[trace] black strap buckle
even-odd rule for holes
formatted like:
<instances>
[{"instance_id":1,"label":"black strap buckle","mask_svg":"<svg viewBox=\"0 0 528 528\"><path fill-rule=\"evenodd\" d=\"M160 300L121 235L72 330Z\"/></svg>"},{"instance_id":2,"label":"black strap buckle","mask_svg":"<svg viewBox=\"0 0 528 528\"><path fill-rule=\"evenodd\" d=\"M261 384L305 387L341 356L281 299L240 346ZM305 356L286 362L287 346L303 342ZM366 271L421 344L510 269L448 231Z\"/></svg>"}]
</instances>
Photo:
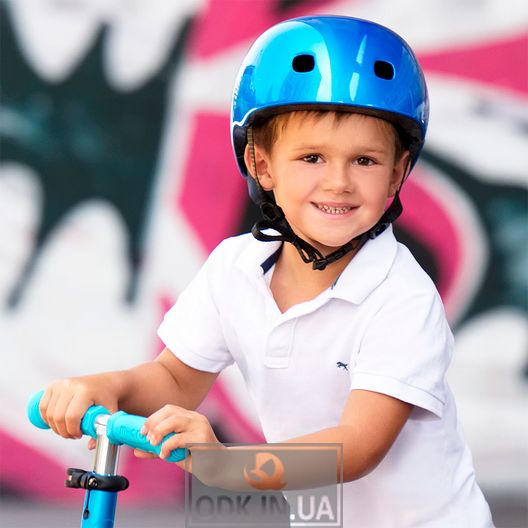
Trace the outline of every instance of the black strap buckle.
<instances>
[{"instance_id":1,"label":"black strap buckle","mask_svg":"<svg viewBox=\"0 0 528 528\"><path fill-rule=\"evenodd\" d=\"M74 468L68 468L67 473L68 477L65 482L65 486L69 488L80 488L88 490L109 491L113 491L117 492L125 490L129 487L129 481L125 477L117 475L100 475L96 473Z\"/></svg>"},{"instance_id":2,"label":"black strap buckle","mask_svg":"<svg viewBox=\"0 0 528 528\"><path fill-rule=\"evenodd\" d=\"M324 258L325 259L318 259L314 260L312 264L312 268L313 270L322 271L326 268L329 263L328 259Z\"/></svg>"},{"instance_id":3,"label":"black strap buckle","mask_svg":"<svg viewBox=\"0 0 528 528\"><path fill-rule=\"evenodd\" d=\"M273 223L281 220L285 218L282 210L279 206L274 203L267 201L262 201L260 205L261 212L265 220Z\"/></svg>"},{"instance_id":4,"label":"black strap buckle","mask_svg":"<svg viewBox=\"0 0 528 528\"><path fill-rule=\"evenodd\" d=\"M374 227L370 230L368 232L368 238L370 239L374 239L377 237L387 229L390 224L389 222L382 222Z\"/></svg>"}]
</instances>

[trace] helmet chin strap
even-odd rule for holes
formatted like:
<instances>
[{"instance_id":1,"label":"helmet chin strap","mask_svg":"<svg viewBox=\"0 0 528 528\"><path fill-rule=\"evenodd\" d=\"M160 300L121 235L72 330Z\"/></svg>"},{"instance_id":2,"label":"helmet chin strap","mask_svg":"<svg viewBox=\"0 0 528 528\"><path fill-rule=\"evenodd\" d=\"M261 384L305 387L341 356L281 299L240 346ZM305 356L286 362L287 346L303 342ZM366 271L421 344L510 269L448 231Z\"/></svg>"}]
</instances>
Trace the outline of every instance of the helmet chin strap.
<instances>
[{"instance_id":1,"label":"helmet chin strap","mask_svg":"<svg viewBox=\"0 0 528 528\"><path fill-rule=\"evenodd\" d=\"M321 271L350 252L359 248L369 239L373 239L380 235L393 222L401 215L403 208L399 196L399 188L395 195L393 200L382 216L374 226L362 234L355 237L339 248L325 257L320 251L295 233L289 224L282 209L275 203L268 198L259 181L256 168L252 127L248 127L248 141L253 172L259 196L259 204L263 219L256 222L251 231L253 236L260 241L281 241L291 243L297 250L302 260L306 263L312 263L312 269ZM272 229L279 233L278 235L265 233L267 229Z\"/></svg>"},{"instance_id":2,"label":"helmet chin strap","mask_svg":"<svg viewBox=\"0 0 528 528\"><path fill-rule=\"evenodd\" d=\"M321 271L350 252L360 247L369 239L373 239L380 235L403 211L398 191L392 202L380 219L373 227L364 233L357 236L330 254L325 256L316 248L295 234L288 222L281 208L277 205L267 200L260 202L260 208L264 219L256 222L252 228L252 234L259 241L281 241L290 242L297 250L305 263L312 263L312 269ZM263 232L268 229L272 229L278 232L278 236Z\"/></svg>"}]
</instances>

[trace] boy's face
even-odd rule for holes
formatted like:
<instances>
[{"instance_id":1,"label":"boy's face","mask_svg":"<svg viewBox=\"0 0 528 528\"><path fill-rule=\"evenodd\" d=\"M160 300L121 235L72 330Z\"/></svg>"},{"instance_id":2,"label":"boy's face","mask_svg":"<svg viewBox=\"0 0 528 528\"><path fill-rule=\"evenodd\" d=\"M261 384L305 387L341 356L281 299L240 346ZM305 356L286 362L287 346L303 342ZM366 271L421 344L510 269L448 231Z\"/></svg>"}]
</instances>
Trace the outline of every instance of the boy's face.
<instances>
[{"instance_id":1,"label":"boy's face","mask_svg":"<svg viewBox=\"0 0 528 528\"><path fill-rule=\"evenodd\" d=\"M391 126L383 120L368 116L351 113L338 120L331 111L319 119L296 112L289 116L269 154L255 144L255 158L259 179L264 189L273 191L277 204L282 208L289 223L296 234L310 243L326 255L374 226L382 215L388 198L394 196L403 177L408 158L408 151L399 160L395 159L395 133ZM248 153L246 148L246 163L252 172Z\"/></svg>"}]
</instances>

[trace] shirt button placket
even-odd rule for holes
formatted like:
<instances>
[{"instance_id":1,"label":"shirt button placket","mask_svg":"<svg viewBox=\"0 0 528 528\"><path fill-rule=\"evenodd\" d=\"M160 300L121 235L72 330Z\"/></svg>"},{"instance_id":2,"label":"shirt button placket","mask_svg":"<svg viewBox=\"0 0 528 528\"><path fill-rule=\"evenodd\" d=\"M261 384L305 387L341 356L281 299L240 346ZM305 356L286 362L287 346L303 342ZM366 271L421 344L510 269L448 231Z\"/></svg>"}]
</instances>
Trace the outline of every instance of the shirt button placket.
<instances>
[{"instance_id":1,"label":"shirt button placket","mask_svg":"<svg viewBox=\"0 0 528 528\"><path fill-rule=\"evenodd\" d=\"M285 321L272 328L267 339L266 346L264 353L264 365L270 368L287 368L289 364L296 323L296 319Z\"/></svg>"}]
</instances>

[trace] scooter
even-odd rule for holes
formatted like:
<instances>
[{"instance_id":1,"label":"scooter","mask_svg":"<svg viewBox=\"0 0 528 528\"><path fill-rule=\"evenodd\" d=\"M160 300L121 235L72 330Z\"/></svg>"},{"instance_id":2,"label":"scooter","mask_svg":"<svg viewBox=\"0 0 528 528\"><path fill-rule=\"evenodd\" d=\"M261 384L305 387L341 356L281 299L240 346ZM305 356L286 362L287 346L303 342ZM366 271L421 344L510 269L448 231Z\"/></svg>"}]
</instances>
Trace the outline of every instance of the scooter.
<instances>
[{"instance_id":1,"label":"scooter","mask_svg":"<svg viewBox=\"0 0 528 528\"><path fill-rule=\"evenodd\" d=\"M117 474L120 446L124 445L159 455L163 442L176 433L172 433L166 436L159 445L154 446L140 432L147 418L128 414L122 411L112 414L102 406L92 406L86 412L81 421L81 432L96 439L93 471L71 468L67 469L66 487L86 489L81 520L80 528L113 528L114 524L118 493L128 488L129 482L125 477ZM50 429L41 416L39 407L44 391L39 391L30 400L27 407L28 418L33 425L41 429ZM179 448L172 451L165 460L169 462L177 462L186 458L186 449Z\"/></svg>"}]
</instances>

